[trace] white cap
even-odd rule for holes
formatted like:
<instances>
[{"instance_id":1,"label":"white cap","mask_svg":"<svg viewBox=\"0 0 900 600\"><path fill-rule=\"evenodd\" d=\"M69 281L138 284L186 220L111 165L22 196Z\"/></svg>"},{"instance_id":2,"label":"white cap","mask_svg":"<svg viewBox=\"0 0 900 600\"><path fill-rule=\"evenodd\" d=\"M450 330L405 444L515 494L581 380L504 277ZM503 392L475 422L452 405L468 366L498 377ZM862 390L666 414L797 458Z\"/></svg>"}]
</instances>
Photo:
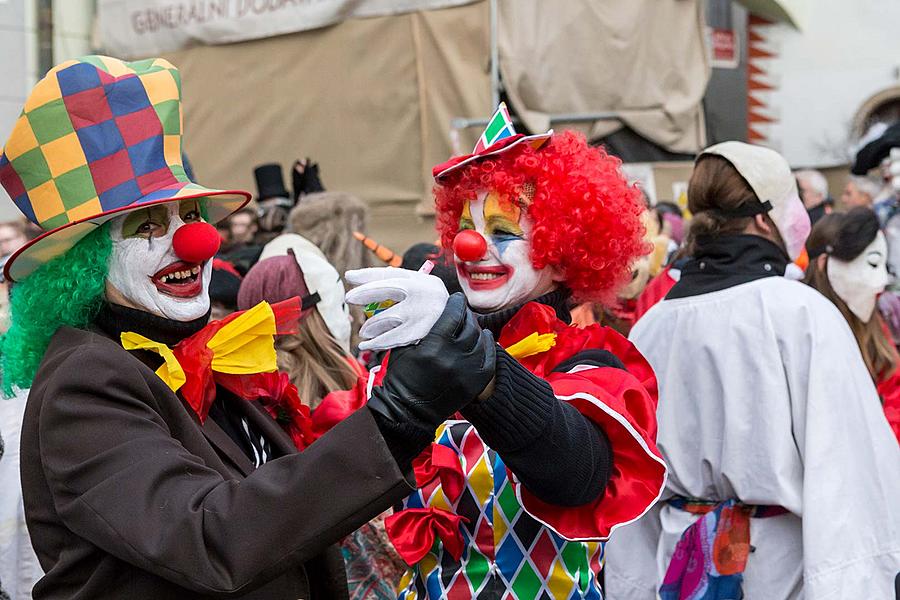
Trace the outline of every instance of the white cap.
<instances>
[{"instance_id":1,"label":"white cap","mask_svg":"<svg viewBox=\"0 0 900 600\"><path fill-rule=\"evenodd\" d=\"M772 207L768 214L775 224L785 244L789 256L793 260L799 256L810 230L810 221L798 193L796 180L787 161L778 153L768 148L735 141L730 141L714 145L702 151L698 157L713 155L719 156L731 163L748 184L762 203L769 202Z\"/></svg>"},{"instance_id":2,"label":"white cap","mask_svg":"<svg viewBox=\"0 0 900 600\"><path fill-rule=\"evenodd\" d=\"M344 300L345 289L337 270L330 264L322 251L312 242L297 234L282 234L266 244L259 258L260 262L267 258L287 255L289 249L293 250L296 259L303 273L303 277L310 294L318 292L321 300L314 307L323 319L333 337L344 350L349 353L350 347L351 323L349 310Z\"/></svg>"}]
</instances>

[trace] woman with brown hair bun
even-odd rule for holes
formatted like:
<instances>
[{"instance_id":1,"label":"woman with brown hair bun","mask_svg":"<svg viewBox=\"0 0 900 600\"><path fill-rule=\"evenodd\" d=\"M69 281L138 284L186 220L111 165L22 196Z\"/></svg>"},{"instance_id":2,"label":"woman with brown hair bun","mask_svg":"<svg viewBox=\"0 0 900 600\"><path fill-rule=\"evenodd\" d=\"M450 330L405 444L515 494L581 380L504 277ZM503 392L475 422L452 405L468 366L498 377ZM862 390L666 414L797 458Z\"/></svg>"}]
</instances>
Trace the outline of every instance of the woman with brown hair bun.
<instances>
[{"instance_id":1,"label":"woman with brown hair bun","mask_svg":"<svg viewBox=\"0 0 900 600\"><path fill-rule=\"evenodd\" d=\"M351 355L348 348L350 315L343 301L344 289L338 273L318 248L303 237L295 234L284 234L266 245L259 262L245 275L238 296L238 308L251 307L263 301L273 304L296 296L300 297L303 309L298 333L277 337L275 345L279 370L286 373L298 391L301 401L311 409L311 425L314 437L320 436L365 404L368 373ZM403 565L390 546L383 529L383 520L379 517L348 536L341 544L346 565L350 600L395 598L394 589L403 571Z\"/></svg>"},{"instance_id":2,"label":"woman with brown hair bun","mask_svg":"<svg viewBox=\"0 0 900 600\"><path fill-rule=\"evenodd\" d=\"M887 243L874 211L860 206L846 213L836 213L825 216L814 227L806 245L810 261L804 282L818 290L838 308L846 320L857 341L864 361L881 397L885 414L895 434L900 442L900 372L897 368L900 359L884 323L875 309L877 297L889 282L887 267Z\"/></svg>"},{"instance_id":3,"label":"woman with brown hair bun","mask_svg":"<svg viewBox=\"0 0 900 600\"><path fill-rule=\"evenodd\" d=\"M900 496L900 450L879 408L876 390L850 329L834 305L810 287L784 276L791 261L802 251L810 225L787 161L771 149L728 141L702 151L689 184L688 205L693 215L691 257L671 291L636 323L629 336L656 372L660 394L658 443L670 470L662 502L638 522L620 530L607 547L607 589L609 597L621 600L720 598L763 598L768 600L888 598L900 563L898 500Z\"/></svg>"}]
</instances>

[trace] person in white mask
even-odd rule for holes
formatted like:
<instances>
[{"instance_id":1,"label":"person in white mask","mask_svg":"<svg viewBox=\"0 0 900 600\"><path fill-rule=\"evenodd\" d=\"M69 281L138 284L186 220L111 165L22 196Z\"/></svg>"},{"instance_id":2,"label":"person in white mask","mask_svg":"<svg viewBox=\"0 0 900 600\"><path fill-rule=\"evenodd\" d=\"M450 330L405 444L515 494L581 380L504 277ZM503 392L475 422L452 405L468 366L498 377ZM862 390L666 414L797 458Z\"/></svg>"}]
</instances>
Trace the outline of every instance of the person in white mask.
<instances>
[{"instance_id":1,"label":"person in white mask","mask_svg":"<svg viewBox=\"0 0 900 600\"><path fill-rule=\"evenodd\" d=\"M745 598L769 600L891 598L900 562L900 450L879 408L876 390L851 330L835 306L815 290L782 276L802 249L810 226L786 160L770 149L729 141L701 152L689 184L688 205L693 215L691 259L674 288L636 324L629 337L652 365L659 382L659 445L670 471L662 502L637 523L622 528L607 547L607 594L611 600Z\"/></svg>"},{"instance_id":2,"label":"person in white mask","mask_svg":"<svg viewBox=\"0 0 900 600\"><path fill-rule=\"evenodd\" d=\"M818 290L838 308L853 332L868 370L877 387L885 414L896 436L900 442L900 371L897 367L900 359L884 322L876 309L876 300L890 282L887 266L888 249L885 235L880 231L877 215L869 208L856 208L847 213L838 213L826 216L816 224L806 244L810 262L804 282Z\"/></svg>"}]
</instances>

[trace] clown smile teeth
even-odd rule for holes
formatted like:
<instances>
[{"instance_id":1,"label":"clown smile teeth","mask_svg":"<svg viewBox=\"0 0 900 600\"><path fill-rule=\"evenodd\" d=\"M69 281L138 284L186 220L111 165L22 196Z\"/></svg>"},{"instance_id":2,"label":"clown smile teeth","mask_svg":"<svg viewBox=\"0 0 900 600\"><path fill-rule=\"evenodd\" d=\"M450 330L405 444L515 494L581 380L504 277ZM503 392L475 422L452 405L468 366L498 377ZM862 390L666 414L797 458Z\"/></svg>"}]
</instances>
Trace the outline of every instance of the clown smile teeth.
<instances>
[{"instance_id":1,"label":"clown smile teeth","mask_svg":"<svg viewBox=\"0 0 900 600\"><path fill-rule=\"evenodd\" d=\"M498 278L503 276L503 274L497 273L475 272L469 275L472 280L490 280Z\"/></svg>"},{"instance_id":2,"label":"clown smile teeth","mask_svg":"<svg viewBox=\"0 0 900 600\"><path fill-rule=\"evenodd\" d=\"M163 268L150 278L160 293L177 298L194 298L203 291L202 271L203 267L201 264L178 261Z\"/></svg>"},{"instance_id":3,"label":"clown smile teeth","mask_svg":"<svg viewBox=\"0 0 900 600\"><path fill-rule=\"evenodd\" d=\"M179 271L166 275L160 276L160 281L164 283L171 281L174 282L178 280L184 280L197 275L201 270L199 266L196 266L189 270Z\"/></svg>"},{"instance_id":4,"label":"clown smile teeth","mask_svg":"<svg viewBox=\"0 0 900 600\"><path fill-rule=\"evenodd\" d=\"M465 279L472 290L479 291L487 291L501 287L507 283L513 271L511 267L504 265L487 265L461 264L457 267L459 275Z\"/></svg>"}]
</instances>

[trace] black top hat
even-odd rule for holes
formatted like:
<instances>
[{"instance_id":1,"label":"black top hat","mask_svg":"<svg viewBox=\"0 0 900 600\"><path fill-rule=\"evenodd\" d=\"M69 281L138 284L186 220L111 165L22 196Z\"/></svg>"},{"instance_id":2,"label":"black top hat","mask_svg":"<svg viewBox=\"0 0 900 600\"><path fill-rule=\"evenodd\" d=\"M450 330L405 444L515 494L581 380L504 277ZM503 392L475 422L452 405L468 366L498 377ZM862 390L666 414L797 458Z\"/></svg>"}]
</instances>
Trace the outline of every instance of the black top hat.
<instances>
[{"instance_id":1,"label":"black top hat","mask_svg":"<svg viewBox=\"0 0 900 600\"><path fill-rule=\"evenodd\" d=\"M853 175L866 175L868 171L880 165L883 159L887 157L890 153L891 148L896 147L900 147L900 123L895 123L886 129L882 135L877 139L867 144L857 152L851 171Z\"/></svg>"},{"instance_id":2,"label":"black top hat","mask_svg":"<svg viewBox=\"0 0 900 600\"><path fill-rule=\"evenodd\" d=\"M277 163L270 163L257 166L254 170L254 174L258 192L257 200L262 200L275 197L290 198L291 196L285 187L281 165Z\"/></svg>"}]
</instances>

